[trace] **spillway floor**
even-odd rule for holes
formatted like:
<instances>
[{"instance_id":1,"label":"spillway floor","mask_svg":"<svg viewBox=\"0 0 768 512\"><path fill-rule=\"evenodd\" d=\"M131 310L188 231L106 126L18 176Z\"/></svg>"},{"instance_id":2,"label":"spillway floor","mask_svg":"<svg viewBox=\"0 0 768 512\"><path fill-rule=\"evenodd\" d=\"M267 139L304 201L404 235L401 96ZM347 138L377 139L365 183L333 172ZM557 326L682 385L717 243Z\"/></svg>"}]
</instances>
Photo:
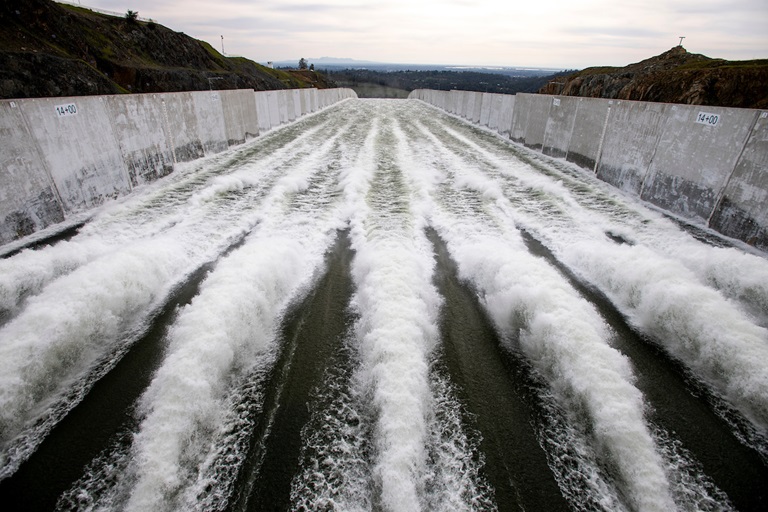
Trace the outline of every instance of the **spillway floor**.
<instances>
[{"instance_id":1,"label":"spillway floor","mask_svg":"<svg viewBox=\"0 0 768 512\"><path fill-rule=\"evenodd\" d=\"M756 511L768 508L768 258L665 217L565 161L548 158L415 100L348 100L225 152L179 166L175 173L104 207L68 238L14 253L0 260L0 500L3 510L313 510Z\"/></svg>"}]
</instances>

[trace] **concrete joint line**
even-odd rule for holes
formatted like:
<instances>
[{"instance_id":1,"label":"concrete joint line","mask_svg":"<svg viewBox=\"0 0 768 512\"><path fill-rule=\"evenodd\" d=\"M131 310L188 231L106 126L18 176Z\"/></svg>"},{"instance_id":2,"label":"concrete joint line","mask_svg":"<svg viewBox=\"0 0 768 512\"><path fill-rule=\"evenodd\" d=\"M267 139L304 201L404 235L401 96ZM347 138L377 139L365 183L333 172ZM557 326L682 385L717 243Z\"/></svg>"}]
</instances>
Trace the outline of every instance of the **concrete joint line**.
<instances>
[{"instance_id":1,"label":"concrete joint line","mask_svg":"<svg viewBox=\"0 0 768 512\"><path fill-rule=\"evenodd\" d=\"M575 130L576 121L583 99L580 98L577 103L576 110L573 117L573 121L571 127L568 138L565 151L565 159L567 162L567 159L573 134Z\"/></svg>"},{"instance_id":2,"label":"concrete joint line","mask_svg":"<svg viewBox=\"0 0 768 512\"><path fill-rule=\"evenodd\" d=\"M548 106L547 117L545 124L545 128L542 142L541 153L545 155L545 149L547 146L547 132L548 132L547 128L550 124L551 112L552 114L553 101L550 101ZM530 109L529 111L529 115L527 119L526 128L526 144L527 142L528 128L530 124Z\"/></svg>"},{"instance_id":3,"label":"concrete joint line","mask_svg":"<svg viewBox=\"0 0 768 512\"><path fill-rule=\"evenodd\" d=\"M607 130L610 115L611 111L611 102L609 102L604 121L604 123L601 135L599 142L593 170L593 174L597 174L598 167L601 159L604 141Z\"/></svg>"},{"instance_id":4,"label":"concrete joint line","mask_svg":"<svg viewBox=\"0 0 768 512\"><path fill-rule=\"evenodd\" d=\"M170 144L170 148L174 164L174 166L178 164L175 152L175 142L173 134L173 130L171 130L169 119L168 117L167 104L165 100L161 99L164 123L165 123L165 130L166 136L169 140Z\"/></svg>"},{"instance_id":5,"label":"concrete joint line","mask_svg":"<svg viewBox=\"0 0 768 512\"><path fill-rule=\"evenodd\" d=\"M713 207L707 220L707 226L710 227L715 213L718 209L719 205L723 199L726 190L731 180L749 142L753 135L754 131L762 113L761 111L757 111L755 114L740 150L732 168L726 177L719 191L713 204Z\"/></svg>"},{"instance_id":6,"label":"concrete joint line","mask_svg":"<svg viewBox=\"0 0 768 512\"><path fill-rule=\"evenodd\" d=\"M638 197L642 199L646 188L646 184L654 180L649 180L651 172L652 165L658 150L661 141L666 131L670 116L667 111L666 107L662 109L664 117L663 126L660 130L655 142L652 153L647 166L640 189ZM675 106L673 105L671 110L675 110Z\"/></svg>"}]
</instances>

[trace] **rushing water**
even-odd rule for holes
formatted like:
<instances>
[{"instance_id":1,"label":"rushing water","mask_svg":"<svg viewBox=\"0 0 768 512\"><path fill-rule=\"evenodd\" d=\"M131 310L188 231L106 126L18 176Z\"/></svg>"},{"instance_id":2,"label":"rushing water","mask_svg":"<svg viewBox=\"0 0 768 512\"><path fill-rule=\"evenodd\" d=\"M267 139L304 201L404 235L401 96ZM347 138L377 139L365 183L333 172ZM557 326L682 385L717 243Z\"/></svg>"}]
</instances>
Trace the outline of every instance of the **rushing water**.
<instances>
[{"instance_id":1,"label":"rushing water","mask_svg":"<svg viewBox=\"0 0 768 512\"><path fill-rule=\"evenodd\" d=\"M226 152L187 165L167 178L97 211L87 223L54 241L0 259L0 501L4 510L587 510L665 511L768 510L768 259L701 235L626 197L574 166L536 154L416 101L349 100Z\"/></svg>"}]
</instances>

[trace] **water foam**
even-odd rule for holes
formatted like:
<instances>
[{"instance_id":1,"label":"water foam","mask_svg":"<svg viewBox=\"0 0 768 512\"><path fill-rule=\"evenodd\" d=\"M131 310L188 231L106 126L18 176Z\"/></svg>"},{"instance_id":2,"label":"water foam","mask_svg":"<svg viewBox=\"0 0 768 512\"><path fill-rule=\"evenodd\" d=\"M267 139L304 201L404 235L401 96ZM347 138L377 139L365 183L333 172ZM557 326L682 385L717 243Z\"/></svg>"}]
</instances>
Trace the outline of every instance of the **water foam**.
<instances>
[{"instance_id":1,"label":"water foam","mask_svg":"<svg viewBox=\"0 0 768 512\"><path fill-rule=\"evenodd\" d=\"M768 370L764 363L768 358L768 330L755 325L717 292L699 283L685 267L665 259L663 263L654 252L644 247L617 246L609 244L600 245L581 243L567 247L564 251L566 261L607 294L629 317L633 323L659 341L671 355L682 361L736 407L760 429L764 436L768 431Z\"/></svg>"},{"instance_id":2,"label":"water foam","mask_svg":"<svg viewBox=\"0 0 768 512\"><path fill-rule=\"evenodd\" d=\"M351 186L347 196L356 208L351 223L352 246L356 253L351 267L356 288L352 304L360 317L356 327L361 363L361 381L370 391L371 400L377 415L374 429L376 456L373 472L382 508L386 510L419 510L423 508L424 479L427 471L428 420L432 400L429 385L427 357L437 337L436 322L440 301L431 280L434 263L426 236L411 223L411 211L403 209L402 180L397 183L399 190L374 185L384 177L396 179L401 175L390 144L396 142L390 123L374 126L363 150L360 171L372 185L369 191ZM359 177L356 185L365 187Z\"/></svg>"},{"instance_id":3,"label":"water foam","mask_svg":"<svg viewBox=\"0 0 768 512\"><path fill-rule=\"evenodd\" d=\"M458 263L463 278L471 281L482 291L484 303L494 321L502 331L519 338L521 348L526 356L545 377L559 399L578 409L583 407L592 423L596 440L617 467L635 505L642 510L663 510L673 505L659 456L645 423L643 397L633 384L634 378L627 360L606 342L608 336L602 321L590 306L573 291L555 271L527 254L522 247L512 247L494 237L472 236L465 231L457 233L452 227L435 225L447 242L449 250Z\"/></svg>"},{"instance_id":4,"label":"water foam","mask_svg":"<svg viewBox=\"0 0 768 512\"><path fill-rule=\"evenodd\" d=\"M766 433L766 370L753 362L765 358L767 331L755 324L754 317L765 319L766 286L763 277L768 275L768 261L745 253L729 262L724 261L736 250L709 247L695 240L658 214L621 199L618 193L608 191L608 186L567 166L556 164L539 155L530 156L528 164L516 159L516 152L528 154L527 150L502 151L482 142L467 141L453 129L447 131L461 145L473 150L451 148L452 158L459 169L470 162L503 186L506 201L498 206L541 240L569 267L603 291L643 331L659 339L664 346L752 421L762 438ZM603 234L615 230L634 244L617 246ZM749 272L741 273L736 267L743 263ZM541 186L549 180L552 186Z\"/></svg>"},{"instance_id":5,"label":"water foam","mask_svg":"<svg viewBox=\"0 0 768 512\"><path fill-rule=\"evenodd\" d=\"M132 470L137 477L126 510L168 510L196 500L218 453L215 440L224 441L238 419L237 411L231 411L233 389L239 386L239 379L268 365L276 349L276 330L288 305L299 298L314 279L323 262L323 254L334 238L336 229L343 225L342 211L331 202L319 201L323 206L313 208L306 201L297 208L291 208L291 198L307 188L319 162L335 144L333 136L316 153L315 159L304 161L277 182L259 213L260 225L242 247L220 262L201 287L201 292L180 315L168 334L169 344L167 357L141 400L140 409L143 419L134 440ZM334 191L335 173L331 169L325 181L325 195Z\"/></svg>"},{"instance_id":6,"label":"water foam","mask_svg":"<svg viewBox=\"0 0 768 512\"><path fill-rule=\"evenodd\" d=\"M428 446L430 462L429 480L427 484L427 510L469 511L474 510L494 511L498 509L494 496L494 490L481 474L481 470L484 465L484 458L479 448L480 434L471 429L462 418L462 405L457 399L455 390L437 363L433 360L430 371L430 381L434 401Z\"/></svg>"},{"instance_id":7,"label":"water foam","mask_svg":"<svg viewBox=\"0 0 768 512\"><path fill-rule=\"evenodd\" d=\"M15 447L21 451L8 460L7 450L15 438L32 425L58 397L104 356L117 349L124 336L143 318L143 314L166 295L179 272L191 271L189 255L182 248L168 240L161 239L137 244L107 258L102 258L54 282L40 294L30 299L24 311L0 331L0 431L4 450L2 463L3 473L14 470L20 456L26 455L33 446ZM27 440L33 445L40 440Z\"/></svg>"},{"instance_id":8,"label":"water foam","mask_svg":"<svg viewBox=\"0 0 768 512\"><path fill-rule=\"evenodd\" d=\"M609 345L607 328L592 307L574 291L554 269L529 254L504 214L508 206L504 200L486 201L484 209L493 222L478 222L469 208L459 216L450 215L437 205L451 202L450 198L436 200L432 215L432 222L458 266L461 277L473 283L482 293L482 301L500 330L519 341L522 351L548 382L556 396L572 409L584 410L590 419L596 441L618 472L634 506L644 510L663 510L674 506L661 460L645 422L643 397L633 384L634 377L627 359ZM443 173L443 178L430 178L428 182L450 183L453 174L460 176L455 182L483 194L478 198L498 198L499 194L489 194L497 185L445 154L441 161L450 163L452 172ZM421 173L431 171L425 156Z\"/></svg>"},{"instance_id":9,"label":"water foam","mask_svg":"<svg viewBox=\"0 0 768 512\"><path fill-rule=\"evenodd\" d=\"M527 254L509 218L524 224L575 270L602 288L634 321L657 334L684 338L683 348L704 362L699 370L720 383L723 394L738 402L751 387L763 389L738 366L717 366L718 357L735 355L713 338L723 333L729 343L742 332L728 324L734 319L755 340L765 340L738 305L722 296L753 305L758 318L766 295L760 257L734 257L733 250L711 250L688 240L679 251L665 245L676 239L665 221L641 210L637 218L587 204L568 178L545 176L484 140L471 142L458 127L444 129L425 118L411 127L391 121L401 115L393 101L369 107L358 102L353 109L374 119L362 150L345 135L341 151L328 156L324 135L326 126L294 144L277 141L282 135L274 131L261 142L279 146L262 164L218 157L173 181L178 195L164 211L162 191L143 201L121 203L82 230L99 242L83 250L84 237L38 252L50 261L16 260L40 276L27 279L19 266L5 299L16 318L7 328L34 314L36 301L53 300L53 284L100 266L106 252L130 253L143 228L152 234L145 247L166 242L184 267L215 253L231 235L262 223L243 248L222 261L171 331L167 359L142 401L143 423L129 457L95 463L124 470L124 479L101 500L86 498L89 508L203 508L217 498L201 494L217 475L214 467L220 460L242 460L222 446L237 427L238 382L269 364L275 328L286 305L311 281L334 228L350 215L354 250L359 361L337 422L350 429L335 446L348 451L356 462L330 470L350 478L349 495L323 502L344 508L427 509L445 504L462 509L479 481L460 472L471 445L458 422L457 405L428 367L440 301L431 283L431 247L420 231L430 216L467 279L483 291L487 309L549 382L555 399L586 432L565 431L555 442L579 445L573 454L564 446L557 455L574 456L585 477L566 486L587 483L594 504L613 510L629 507L651 510L684 505L680 495L696 488L684 475L663 439L654 441L643 419L643 403L626 360L604 342L610 335L595 312L549 266ZM343 166L337 191L344 193L343 213L318 225L317 210L289 215L315 192L308 172L333 165L330 158L353 161ZM662 269L678 259L663 279L677 287L671 294L631 268L644 257ZM595 457L618 474L631 499L618 495L596 467ZM113 333L148 309L137 301L119 320L93 331ZM184 272L177 269L157 282L154 300L129 282L124 285L156 302L167 285ZM278 177L298 165L300 171L281 181L266 208L257 208ZM600 237L610 229L644 248L618 246ZM696 284L694 305L708 314L695 314L676 302ZM374 418L366 425L358 400L375 409ZM341 484L327 482L325 490L306 499L321 498ZM105 235L108 225L124 236L119 243ZM750 266L754 279L737 271L741 264ZM373 430L372 456L363 437ZM300 154L287 165L279 163L297 149ZM709 320L708 324L692 333L693 322ZM403 131L413 138L405 149ZM311 158L319 144L323 157ZM721 329L707 338L710 326ZM81 362L89 354L75 351ZM368 476L375 482L372 496Z\"/></svg>"},{"instance_id":10,"label":"water foam","mask_svg":"<svg viewBox=\"0 0 768 512\"><path fill-rule=\"evenodd\" d=\"M357 346L351 331L334 363L330 365L313 403L312 417L302 431L302 449L300 470L292 481L291 492L292 510L337 510L364 511L373 509L371 473L371 442L374 419L374 413L366 396L358 393L366 388L356 382L360 362L356 350Z\"/></svg>"}]
</instances>

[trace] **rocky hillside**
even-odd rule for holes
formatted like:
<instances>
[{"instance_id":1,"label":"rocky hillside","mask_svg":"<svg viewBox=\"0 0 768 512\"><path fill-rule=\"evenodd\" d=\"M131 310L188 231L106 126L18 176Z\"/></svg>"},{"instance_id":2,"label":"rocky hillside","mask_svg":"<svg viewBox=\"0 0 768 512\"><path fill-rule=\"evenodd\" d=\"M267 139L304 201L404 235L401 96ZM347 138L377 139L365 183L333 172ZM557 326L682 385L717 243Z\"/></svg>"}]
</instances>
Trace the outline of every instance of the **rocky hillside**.
<instances>
[{"instance_id":1,"label":"rocky hillside","mask_svg":"<svg viewBox=\"0 0 768 512\"><path fill-rule=\"evenodd\" d=\"M0 5L0 98L92 95L96 94L166 92L193 90L251 88L257 90L309 87L323 88L333 86L321 74L305 71L292 73L268 68L242 57L225 57L208 44L155 23L101 14L80 7L55 3L50 0L1 0Z\"/></svg>"},{"instance_id":2,"label":"rocky hillside","mask_svg":"<svg viewBox=\"0 0 768 512\"><path fill-rule=\"evenodd\" d=\"M548 94L690 104L750 108L768 108L768 59L748 61L730 61L710 58L703 55L689 53L680 45L655 57L621 68L593 67L550 82L538 92Z\"/></svg>"}]
</instances>

